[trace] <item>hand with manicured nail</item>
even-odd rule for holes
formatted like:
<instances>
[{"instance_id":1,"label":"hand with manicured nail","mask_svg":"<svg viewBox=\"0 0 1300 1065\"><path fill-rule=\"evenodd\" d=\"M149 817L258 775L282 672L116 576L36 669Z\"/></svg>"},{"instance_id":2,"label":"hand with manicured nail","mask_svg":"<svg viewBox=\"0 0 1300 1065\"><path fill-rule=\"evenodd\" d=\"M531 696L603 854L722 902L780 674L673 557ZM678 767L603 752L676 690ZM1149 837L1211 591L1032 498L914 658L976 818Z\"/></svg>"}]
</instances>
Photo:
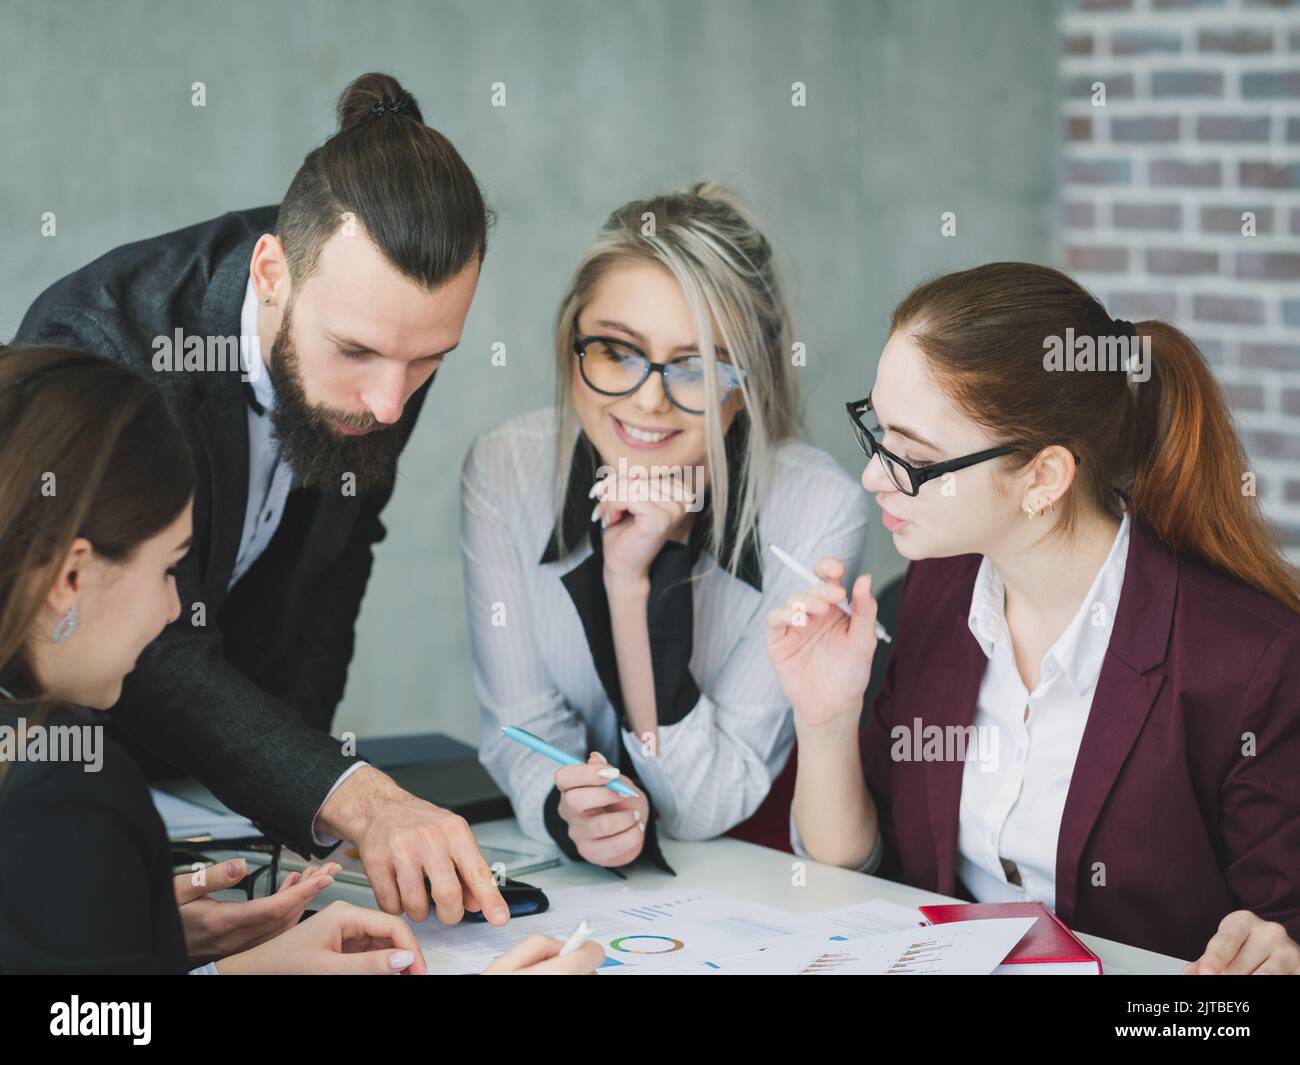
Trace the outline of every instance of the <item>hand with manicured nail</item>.
<instances>
[{"instance_id":1,"label":"hand with manicured nail","mask_svg":"<svg viewBox=\"0 0 1300 1065\"><path fill-rule=\"evenodd\" d=\"M220 901L208 897L211 893L236 887L249 872L244 859L230 859L196 871L180 874L174 877L174 893L180 914L188 956L194 964L242 951L267 941L297 924L302 914L316 894L333 883L333 877L342 867L336 862L318 867L314 865L288 875L273 895L244 901Z\"/></svg>"},{"instance_id":2,"label":"hand with manicured nail","mask_svg":"<svg viewBox=\"0 0 1300 1065\"><path fill-rule=\"evenodd\" d=\"M643 846L649 810L648 800L639 790L636 799L622 797L604 785L610 780L620 778L619 772L598 752L592 752L586 765L560 767L555 774L555 783L561 794L558 812L568 826L569 834L582 857L593 864L609 867L625 866L639 855ZM635 787L624 778L623 783Z\"/></svg>"},{"instance_id":3,"label":"hand with manicured nail","mask_svg":"<svg viewBox=\"0 0 1300 1065\"><path fill-rule=\"evenodd\" d=\"M615 477L609 477L594 484L591 494L597 501L591 520L602 522L602 547L605 581L629 583L646 579L652 563L668 539L679 530L688 513L687 506L693 505L694 496L679 479L651 481L633 475L627 482L626 499L615 498L620 481ZM647 499L631 498L639 494L630 484L645 481L646 494L666 496L670 498Z\"/></svg>"},{"instance_id":4,"label":"hand with manicured nail","mask_svg":"<svg viewBox=\"0 0 1300 1065\"><path fill-rule=\"evenodd\" d=\"M217 969L222 975L247 974L424 975L427 971L425 960L411 927L404 919L369 908L337 901L271 940L249 950L217 961Z\"/></svg>"}]
</instances>

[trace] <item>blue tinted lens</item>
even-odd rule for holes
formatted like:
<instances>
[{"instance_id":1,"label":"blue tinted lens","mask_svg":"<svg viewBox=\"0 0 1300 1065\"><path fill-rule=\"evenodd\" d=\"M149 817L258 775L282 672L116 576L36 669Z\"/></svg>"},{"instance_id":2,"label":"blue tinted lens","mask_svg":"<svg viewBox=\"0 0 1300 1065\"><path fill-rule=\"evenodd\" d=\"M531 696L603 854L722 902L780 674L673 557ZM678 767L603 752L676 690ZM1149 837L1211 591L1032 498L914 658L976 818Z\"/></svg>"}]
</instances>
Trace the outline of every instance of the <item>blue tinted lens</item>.
<instances>
[{"instance_id":1,"label":"blue tinted lens","mask_svg":"<svg viewBox=\"0 0 1300 1065\"><path fill-rule=\"evenodd\" d=\"M706 372L704 360L699 356L689 356L675 360L666 367L665 376L669 391L674 401L682 407L698 412L703 412L707 401L705 383ZM716 376L719 399L723 400L740 385L742 373L730 364L718 362L716 366Z\"/></svg>"},{"instance_id":2,"label":"blue tinted lens","mask_svg":"<svg viewBox=\"0 0 1300 1065\"><path fill-rule=\"evenodd\" d=\"M703 387L706 372L703 357L691 356L674 360L666 370L676 384L679 380L683 385ZM716 362L716 377L719 389L725 393L739 386L741 375L740 371L730 364L721 362Z\"/></svg>"}]
</instances>

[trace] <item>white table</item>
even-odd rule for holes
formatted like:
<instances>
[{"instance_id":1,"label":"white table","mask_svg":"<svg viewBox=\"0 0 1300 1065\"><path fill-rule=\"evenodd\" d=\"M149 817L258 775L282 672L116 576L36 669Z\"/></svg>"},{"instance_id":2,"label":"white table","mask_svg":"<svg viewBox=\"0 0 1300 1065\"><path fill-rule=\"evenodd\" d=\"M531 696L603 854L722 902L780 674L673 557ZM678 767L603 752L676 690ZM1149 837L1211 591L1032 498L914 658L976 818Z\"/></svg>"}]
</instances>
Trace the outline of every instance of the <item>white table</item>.
<instances>
[{"instance_id":1,"label":"white table","mask_svg":"<svg viewBox=\"0 0 1300 1065\"><path fill-rule=\"evenodd\" d=\"M886 880L803 859L787 853L728 838L699 842L683 842L659 837L664 856L678 874L676 878L641 863L623 871L630 887L652 889L679 885L726 894L797 913L810 913L876 898L908 906L961 901ZM1104 970L1138 974L1177 974L1186 963L1171 957L1083 933L1079 937L1100 957ZM617 878L595 866L561 859L561 866L523 875L523 880L549 891L574 886L617 882ZM538 845L522 835L515 820L509 819L473 825L480 844L518 850L536 849ZM372 891L359 885L338 882L315 897L313 909L339 898L361 905L376 906ZM451 970L440 955L425 953L432 971ZM795 885L795 862L804 865L804 885Z\"/></svg>"}]
</instances>

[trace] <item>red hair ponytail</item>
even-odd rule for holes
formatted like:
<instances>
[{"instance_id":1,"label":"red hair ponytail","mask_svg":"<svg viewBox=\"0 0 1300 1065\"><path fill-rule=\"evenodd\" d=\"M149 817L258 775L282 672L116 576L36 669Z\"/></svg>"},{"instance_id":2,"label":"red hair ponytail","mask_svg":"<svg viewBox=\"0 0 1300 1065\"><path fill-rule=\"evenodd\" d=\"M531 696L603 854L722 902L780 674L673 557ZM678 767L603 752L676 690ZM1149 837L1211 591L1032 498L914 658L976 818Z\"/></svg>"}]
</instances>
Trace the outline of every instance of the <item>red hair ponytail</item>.
<instances>
[{"instance_id":1,"label":"red hair ponytail","mask_svg":"<svg viewBox=\"0 0 1300 1065\"><path fill-rule=\"evenodd\" d=\"M1131 494L1132 510L1168 547L1200 558L1300 613L1300 598L1294 572L1282 558L1260 510L1244 450L1232 424L1229 409L1219 385L1195 344L1178 329L1159 320L1137 323L1138 332L1151 338L1152 379L1137 386L1138 451Z\"/></svg>"},{"instance_id":2,"label":"red hair ponytail","mask_svg":"<svg viewBox=\"0 0 1300 1065\"><path fill-rule=\"evenodd\" d=\"M1249 485L1246 458L1218 383L1193 341L1173 326L1156 320L1136 323L1139 339L1150 343L1150 376L1110 371L1053 372L1044 361L1045 348L1065 337L1115 338L1122 328L1084 288L1060 271L1027 263L994 263L926 281L911 292L894 311L890 332L905 330L925 355L930 369L964 411L1017 449L1004 463L1028 462L1049 445L1063 445L1081 459L1071 491L1059 501L1061 534L1069 535L1081 503L1089 502L1116 519L1126 508L1172 549L1206 562L1300 613L1296 574L1282 556Z\"/></svg>"}]
</instances>

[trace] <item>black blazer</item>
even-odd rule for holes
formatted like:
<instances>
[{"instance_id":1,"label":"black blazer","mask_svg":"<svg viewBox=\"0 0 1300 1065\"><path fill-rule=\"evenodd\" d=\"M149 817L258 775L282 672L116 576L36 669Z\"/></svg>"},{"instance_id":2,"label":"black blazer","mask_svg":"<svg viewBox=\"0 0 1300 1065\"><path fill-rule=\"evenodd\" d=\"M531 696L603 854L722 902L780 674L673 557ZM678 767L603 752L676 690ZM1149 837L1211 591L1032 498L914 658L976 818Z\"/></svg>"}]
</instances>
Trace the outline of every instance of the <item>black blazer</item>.
<instances>
[{"instance_id":1,"label":"black blazer","mask_svg":"<svg viewBox=\"0 0 1300 1065\"><path fill-rule=\"evenodd\" d=\"M180 973L186 969L186 950L172 882L170 847L138 766L105 732L100 771L88 773L83 762L10 762L0 784L0 854L4 855L4 871L0 878L0 973ZM90 711L59 709L50 714L47 724L63 727L102 726L103 718ZM0 724L17 728L18 708L0 707ZM28 713L28 726L37 723Z\"/></svg>"},{"instance_id":2,"label":"black blazer","mask_svg":"<svg viewBox=\"0 0 1300 1065\"><path fill-rule=\"evenodd\" d=\"M189 434L197 468L193 546L177 578L183 613L141 656L111 717L126 736L197 778L232 808L253 820L266 834L304 854L329 854L312 843L311 822L333 783L353 761L328 734L354 648L354 625L372 565L372 546L386 535L379 517L392 489L347 495L297 489L291 492L280 527L265 553L226 595L242 535L248 490L247 382L235 371L175 372L153 369L156 336L238 337L252 249L261 234L274 231L277 206L230 213L176 232L119 247L49 287L30 307L13 342L67 344L112 357L160 384ZM427 383L408 402L406 416L415 419L427 393ZM196 626L195 603L204 604L203 626Z\"/></svg>"}]
</instances>

